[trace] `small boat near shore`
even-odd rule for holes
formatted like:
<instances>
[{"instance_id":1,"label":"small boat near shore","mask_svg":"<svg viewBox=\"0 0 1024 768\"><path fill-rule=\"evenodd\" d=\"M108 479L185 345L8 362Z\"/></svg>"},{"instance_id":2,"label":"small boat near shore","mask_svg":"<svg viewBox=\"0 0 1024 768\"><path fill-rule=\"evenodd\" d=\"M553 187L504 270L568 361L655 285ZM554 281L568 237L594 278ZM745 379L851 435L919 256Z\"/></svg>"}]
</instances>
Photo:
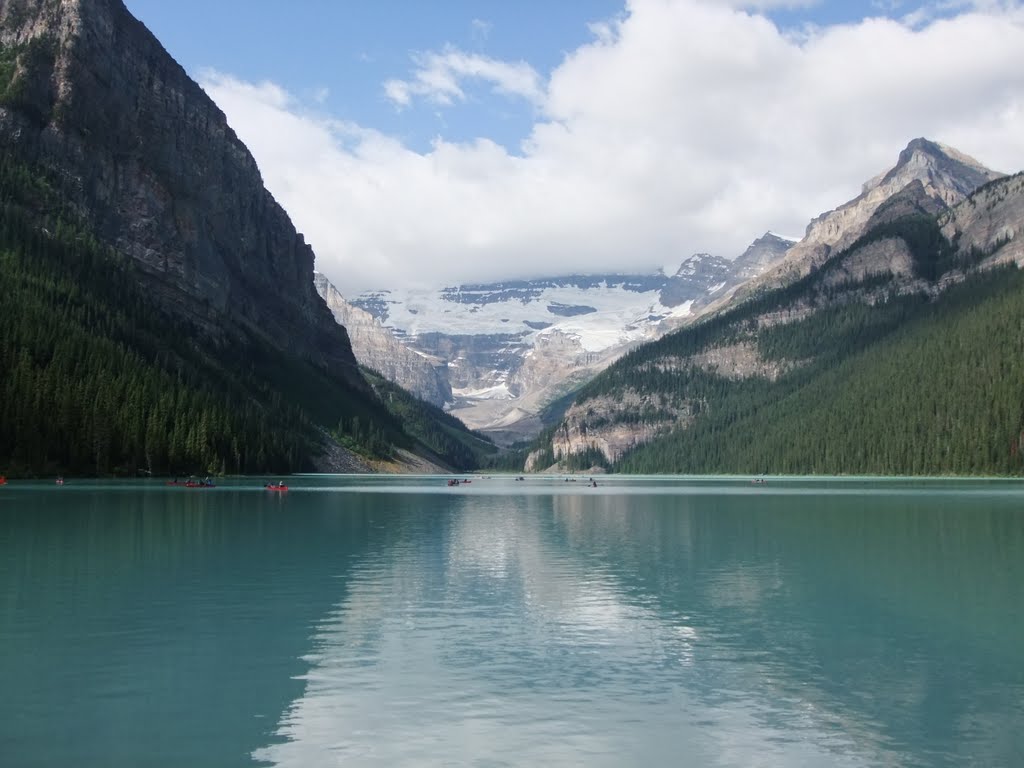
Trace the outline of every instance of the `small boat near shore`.
<instances>
[{"instance_id":1,"label":"small boat near shore","mask_svg":"<svg viewBox=\"0 0 1024 768\"><path fill-rule=\"evenodd\" d=\"M265 487L266 490L280 492L284 492L289 490L288 486L283 483L283 481L276 484L267 484Z\"/></svg>"},{"instance_id":2,"label":"small boat near shore","mask_svg":"<svg viewBox=\"0 0 1024 768\"><path fill-rule=\"evenodd\" d=\"M180 480L175 478L165 483L168 486L173 486L191 488L215 488L216 484L208 477L201 480L193 477L186 480Z\"/></svg>"}]
</instances>

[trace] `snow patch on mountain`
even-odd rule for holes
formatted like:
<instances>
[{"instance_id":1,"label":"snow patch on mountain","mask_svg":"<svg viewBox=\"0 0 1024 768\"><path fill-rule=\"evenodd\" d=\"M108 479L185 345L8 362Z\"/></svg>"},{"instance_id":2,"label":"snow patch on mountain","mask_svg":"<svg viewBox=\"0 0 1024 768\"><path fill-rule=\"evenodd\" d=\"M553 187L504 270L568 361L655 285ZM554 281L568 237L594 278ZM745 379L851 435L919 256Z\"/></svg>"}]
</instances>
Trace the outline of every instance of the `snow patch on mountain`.
<instances>
[{"instance_id":1,"label":"snow patch on mountain","mask_svg":"<svg viewBox=\"0 0 1024 768\"><path fill-rule=\"evenodd\" d=\"M360 296L354 303L378 314L383 324L405 338L414 338L433 333L451 336L513 335L529 345L538 335L558 332L575 337L586 351L599 352L614 346L649 338L651 329L666 317L686 317L690 306L667 307L659 301L660 288L652 285L649 290L639 291L605 279L590 287L581 288L574 285L551 285L494 300L492 292L457 292L450 288L434 291L418 289L373 292ZM577 312L567 312L565 308L582 308Z\"/></svg>"},{"instance_id":2,"label":"snow patch on mountain","mask_svg":"<svg viewBox=\"0 0 1024 768\"><path fill-rule=\"evenodd\" d=\"M453 388L452 391L453 396L467 400L511 400L515 397L509 390L505 383L494 386L482 388Z\"/></svg>"},{"instance_id":3,"label":"snow patch on mountain","mask_svg":"<svg viewBox=\"0 0 1024 768\"><path fill-rule=\"evenodd\" d=\"M647 274L576 275L450 286L435 289L409 288L365 293L351 302L365 311L404 344L438 363L450 386L451 398L445 406L471 427L488 431L493 437L511 442L538 433L543 426L538 416L545 405L591 378L631 349L682 326L704 313L712 300L721 300L781 257L793 243L768 232L734 260L703 253L687 256L673 273L663 269Z\"/></svg>"}]
</instances>

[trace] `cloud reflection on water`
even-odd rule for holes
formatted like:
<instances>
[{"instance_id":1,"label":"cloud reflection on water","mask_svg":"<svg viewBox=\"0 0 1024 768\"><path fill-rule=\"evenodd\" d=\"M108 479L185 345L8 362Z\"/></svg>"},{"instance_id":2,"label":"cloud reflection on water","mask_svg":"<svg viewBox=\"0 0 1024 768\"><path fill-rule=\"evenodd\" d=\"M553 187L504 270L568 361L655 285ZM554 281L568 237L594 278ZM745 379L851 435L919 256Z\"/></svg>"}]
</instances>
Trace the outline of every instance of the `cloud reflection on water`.
<instances>
[{"instance_id":1,"label":"cloud reflection on water","mask_svg":"<svg viewBox=\"0 0 1024 768\"><path fill-rule=\"evenodd\" d=\"M780 637L757 637L750 624L774 599L788 600L786 568L774 557L749 558L728 546L709 558L713 535L692 499L635 500L626 495L445 498L409 526L398 541L358 562L350 575L346 597L317 628L304 693L284 714L277 734L284 741L258 750L253 757L278 766L474 764L664 764L684 759L693 765L875 765L901 761L878 721L828 698L828 682L809 669L788 670L789 657L772 652ZM792 637L806 633L799 623L786 630ZM795 646L813 642L804 635Z\"/></svg>"}]
</instances>

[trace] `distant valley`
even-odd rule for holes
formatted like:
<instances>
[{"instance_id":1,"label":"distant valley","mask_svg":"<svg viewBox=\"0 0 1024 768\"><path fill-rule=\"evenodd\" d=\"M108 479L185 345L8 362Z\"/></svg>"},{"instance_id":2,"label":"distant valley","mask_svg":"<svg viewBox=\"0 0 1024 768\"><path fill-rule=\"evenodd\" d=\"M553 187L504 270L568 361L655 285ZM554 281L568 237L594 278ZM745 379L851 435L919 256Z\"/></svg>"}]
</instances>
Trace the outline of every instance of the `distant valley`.
<instances>
[{"instance_id":1,"label":"distant valley","mask_svg":"<svg viewBox=\"0 0 1024 768\"><path fill-rule=\"evenodd\" d=\"M658 338L692 320L717 299L726 296L779 261L793 242L768 232L734 260L699 253L686 258L674 273L579 275L452 286L431 290L389 290L366 293L347 301L321 276L316 288L349 331L356 356L363 364L375 369L429 401L444 406L470 426L506 443L536 435L544 427L539 416L546 405L588 380L632 348Z\"/></svg>"}]
</instances>

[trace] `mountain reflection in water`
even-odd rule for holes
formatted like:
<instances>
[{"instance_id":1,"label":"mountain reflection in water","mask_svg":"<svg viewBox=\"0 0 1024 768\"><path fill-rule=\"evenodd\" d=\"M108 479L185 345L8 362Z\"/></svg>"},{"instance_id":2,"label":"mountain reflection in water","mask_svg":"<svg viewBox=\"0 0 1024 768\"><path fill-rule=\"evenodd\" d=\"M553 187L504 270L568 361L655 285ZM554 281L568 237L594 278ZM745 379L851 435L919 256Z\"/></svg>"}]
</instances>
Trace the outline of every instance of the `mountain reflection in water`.
<instances>
[{"instance_id":1,"label":"mountain reflection in water","mask_svg":"<svg viewBox=\"0 0 1024 768\"><path fill-rule=\"evenodd\" d=\"M1018 725L1024 722L1024 671L1015 646L1022 633L1024 524L1004 495L900 488L884 491L878 494L793 487L756 495L735 487L691 493L633 493L629 486L582 494L392 497L386 515L402 532L382 548L362 555L346 576L347 595L316 628L303 693L284 714L277 735L281 741L255 752L257 758L281 766L353 764L627 764L762 765L911 765L1012 764L1024 751Z\"/></svg>"},{"instance_id":2,"label":"mountain reflection in water","mask_svg":"<svg viewBox=\"0 0 1024 768\"><path fill-rule=\"evenodd\" d=\"M200 493L153 483L10 483L0 494L0 753L5 765L134 767L402 765L1024 766L1024 615L1024 489L1016 482L880 481L692 478L602 478L599 488L542 477L482 479L450 489L443 478L296 477L286 495L265 493L263 479L227 479Z\"/></svg>"}]
</instances>

